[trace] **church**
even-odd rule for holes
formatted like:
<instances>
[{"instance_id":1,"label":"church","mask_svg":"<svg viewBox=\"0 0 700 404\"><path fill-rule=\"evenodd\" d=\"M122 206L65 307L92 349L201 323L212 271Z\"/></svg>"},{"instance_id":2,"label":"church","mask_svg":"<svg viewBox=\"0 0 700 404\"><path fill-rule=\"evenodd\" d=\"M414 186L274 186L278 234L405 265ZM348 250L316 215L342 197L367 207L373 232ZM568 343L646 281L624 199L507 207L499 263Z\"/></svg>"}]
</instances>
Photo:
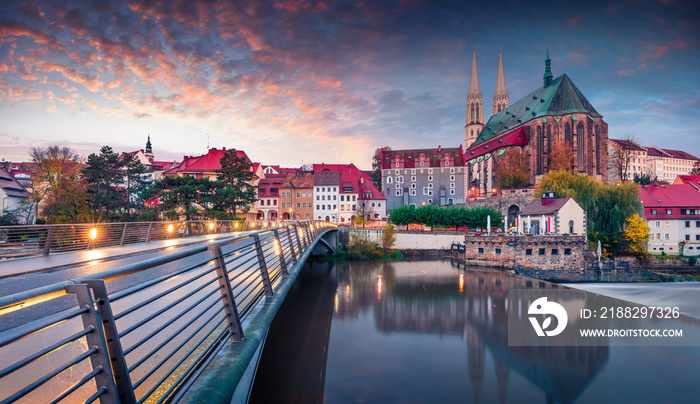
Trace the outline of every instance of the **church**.
<instances>
[{"instance_id":1,"label":"church","mask_svg":"<svg viewBox=\"0 0 700 404\"><path fill-rule=\"evenodd\" d=\"M482 96L479 86L475 51L473 56L465 119L465 160L467 167L466 189L473 189L471 196L486 195L499 186L494 176L500 162L505 159L505 152L511 148L518 148L526 162L530 186L536 184L542 176L548 172L552 150L565 145L573 151L573 167L575 172L584 173L599 179L607 179L608 163L607 149L608 126L603 117L589 102L566 74L553 78L548 49L542 86L511 105L506 89L501 52L499 59L496 89L490 118L485 122Z\"/></svg>"}]
</instances>

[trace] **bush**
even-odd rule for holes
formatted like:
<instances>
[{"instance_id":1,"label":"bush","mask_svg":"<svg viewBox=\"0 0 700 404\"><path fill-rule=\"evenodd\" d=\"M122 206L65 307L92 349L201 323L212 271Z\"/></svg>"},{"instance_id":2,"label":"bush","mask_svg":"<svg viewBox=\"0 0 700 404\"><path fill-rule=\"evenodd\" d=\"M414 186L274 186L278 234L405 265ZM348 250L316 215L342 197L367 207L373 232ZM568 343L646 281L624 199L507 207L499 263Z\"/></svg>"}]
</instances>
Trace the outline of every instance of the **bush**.
<instances>
[{"instance_id":1,"label":"bush","mask_svg":"<svg viewBox=\"0 0 700 404\"><path fill-rule=\"evenodd\" d=\"M688 265L691 266L695 266L697 261L697 257L695 256L690 256L688 260Z\"/></svg>"},{"instance_id":2,"label":"bush","mask_svg":"<svg viewBox=\"0 0 700 404\"><path fill-rule=\"evenodd\" d=\"M394 227L388 222L384 229L382 237L382 248L385 253L389 251L392 247L396 239Z\"/></svg>"},{"instance_id":3,"label":"bush","mask_svg":"<svg viewBox=\"0 0 700 404\"><path fill-rule=\"evenodd\" d=\"M382 249L377 243L373 242L358 234L352 234L347 248L348 252L348 259L353 260L364 260L377 259L382 256Z\"/></svg>"}]
</instances>

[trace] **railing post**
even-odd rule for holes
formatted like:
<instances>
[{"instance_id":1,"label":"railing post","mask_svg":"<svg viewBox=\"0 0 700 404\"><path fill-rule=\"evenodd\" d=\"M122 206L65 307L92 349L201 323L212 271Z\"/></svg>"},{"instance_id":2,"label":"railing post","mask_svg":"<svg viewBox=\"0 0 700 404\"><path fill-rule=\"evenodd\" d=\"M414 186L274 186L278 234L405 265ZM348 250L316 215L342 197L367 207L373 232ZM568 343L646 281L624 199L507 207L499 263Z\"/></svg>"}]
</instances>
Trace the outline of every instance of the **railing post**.
<instances>
[{"instance_id":1,"label":"railing post","mask_svg":"<svg viewBox=\"0 0 700 404\"><path fill-rule=\"evenodd\" d=\"M240 342L244 337L242 325L235 301L234 295L231 289L228 273L220 245L212 245L207 248L212 253L216 261L216 267L220 287L225 306L226 314L228 318L228 327L231 334L231 342Z\"/></svg>"},{"instance_id":2,"label":"railing post","mask_svg":"<svg viewBox=\"0 0 700 404\"><path fill-rule=\"evenodd\" d=\"M312 231L309 223L307 222L305 226L306 226L305 237L307 238L306 245L308 246L312 243L313 239L311 237L311 231Z\"/></svg>"},{"instance_id":3,"label":"railing post","mask_svg":"<svg viewBox=\"0 0 700 404\"><path fill-rule=\"evenodd\" d=\"M146 242L147 243L151 242L150 241L151 232L152 228L153 222L149 222L149 225L147 233Z\"/></svg>"},{"instance_id":4,"label":"railing post","mask_svg":"<svg viewBox=\"0 0 700 404\"><path fill-rule=\"evenodd\" d=\"M86 280L81 283L87 284L92 290L94 297L97 302L97 310L101 316L104 334L107 350L112 366L112 371L116 385L117 393L121 404L136 404L136 398L132 386L129 373L118 334L106 288L103 280Z\"/></svg>"},{"instance_id":5,"label":"railing post","mask_svg":"<svg viewBox=\"0 0 700 404\"><path fill-rule=\"evenodd\" d=\"M120 242L120 246L123 246L125 242L125 238L126 236L128 223L125 223L123 227L123 229L121 238Z\"/></svg>"},{"instance_id":6,"label":"railing post","mask_svg":"<svg viewBox=\"0 0 700 404\"><path fill-rule=\"evenodd\" d=\"M275 239L277 244L276 246L279 250L278 258L279 258L282 270L283 275L288 275L288 270L286 260L279 235L278 229L274 229L273 231L275 236Z\"/></svg>"},{"instance_id":7,"label":"railing post","mask_svg":"<svg viewBox=\"0 0 700 404\"><path fill-rule=\"evenodd\" d=\"M53 236L54 230L54 226L50 226L46 237L44 249L43 254L44 256L49 255Z\"/></svg>"},{"instance_id":8,"label":"railing post","mask_svg":"<svg viewBox=\"0 0 700 404\"><path fill-rule=\"evenodd\" d=\"M295 249L292 238L291 233L289 230L289 226L286 226L286 230L288 242L292 258L295 264L297 263L297 258Z\"/></svg>"},{"instance_id":9,"label":"railing post","mask_svg":"<svg viewBox=\"0 0 700 404\"><path fill-rule=\"evenodd\" d=\"M265 290L265 295L269 297L273 296L273 292L268 270L265 260L263 251L262 250L262 246L260 241L259 234L255 233L253 236L258 257L259 264L262 277L263 281L263 286Z\"/></svg>"},{"instance_id":10,"label":"railing post","mask_svg":"<svg viewBox=\"0 0 700 404\"><path fill-rule=\"evenodd\" d=\"M75 294L78 300L79 306L89 310L81 315L83 326L93 330L85 336L87 341L88 349L94 348L98 351L90 356L91 363L93 370L101 369L94 377L95 381L98 390L104 389L105 393L101 396L101 403L120 403L114 382L108 353L101 323L100 313L95 310L88 285L84 284L77 284L65 286L66 292Z\"/></svg>"}]
</instances>

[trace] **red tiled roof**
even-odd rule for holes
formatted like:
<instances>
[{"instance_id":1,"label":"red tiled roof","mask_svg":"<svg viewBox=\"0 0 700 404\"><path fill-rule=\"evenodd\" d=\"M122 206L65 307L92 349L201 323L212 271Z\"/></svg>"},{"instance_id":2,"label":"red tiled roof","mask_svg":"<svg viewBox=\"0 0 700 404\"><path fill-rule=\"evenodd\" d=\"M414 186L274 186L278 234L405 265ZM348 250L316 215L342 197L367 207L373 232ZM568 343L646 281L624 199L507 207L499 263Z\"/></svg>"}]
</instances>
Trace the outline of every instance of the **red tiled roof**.
<instances>
[{"instance_id":1,"label":"red tiled roof","mask_svg":"<svg viewBox=\"0 0 700 404\"><path fill-rule=\"evenodd\" d=\"M679 208L700 208L700 191L690 184L683 184L665 185L654 182L650 185L641 185L638 196L644 208L645 215L647 219L680 219L688 216L681 216ZM667 214L666 209L671 209L671 215ZM651 214L652 209L657 211L656 215Z\"/></svg>"},{"instance_id":2,"label":"red tiled roof","mask_svg":"<svg viewBox=\"0 0 700 404\"><path fill-rule=\"evenodd\" d=\"M397 155L403 160L404 168L418 168L417 161L421 153L425 154L426 168L437 168L441 167L441 161L446 153L450 154L454 162L454 166L464 166L464 154L461 144L458 148L443 148L439 146L435 149L430 148L424 149L389 150L383 150L381 160L382 169L392 169L392 163Z\"/></svg>"},{"instance_id":3,"label":"red tiled roof","mask_svg":"<svg viewBox=\"0 0 700 404\"><path fill-rule=\"evenodd\" d=\"M697 188L700 188L700 175L678 175L673 183L674 185L683 184L690 184Z\"/></svg>"},{"instance_id":4,"label":"red tiled roof","mask_svg":"<svg viewBox=\"0 0 700 404\"><path fill-rule=\"evenodd\" d=\"M25 198L31 196L22 185L4 168L0 168L0 186L7 195L11 197L21 197Z\"/></svg>"},{"instance_id":5,"label":"red tiled roof","mask_svg":"<svg viewBox=\"0 0 700 404\"><path fill-rule=\"evenodd\" d=\"M624 148L628 150L643 151L647 150L645 148L631 141L622 139L608 139L609 142L614 143L615 146Z\"/></svg>"},{"instance_id":6,"label":"red tiled roof","mask_svg":"<svg viewBox=\"0 0 700 404\"><path fill-rule=\"evenodd\" d=\"M167 170L164 174L173 174L178 172L191 173L212 173L216 170L221 169L220 159L221 159L226 151L226 148L221 149L211 148L205 155L193 157L191 156L184 156L183 161L179 166ZM237 156L240 157L245 157L248 162L252 163L243 150L236 150Z\"/></svg>"},{"instance_id":7,"label":"red tiled roof","mask_svg":"<svg viewBox=\"0 0 700 404\"><path fill-rule=\"evenodd\" d=\"M465 160L470 161L483 155L497 151L499 148L507 146L522 146L528 144L529 140L522 126L521 126L511 131L500 135L467 150L465 154Z\"/></svg>"},{"instance_id":8,"label":"red tiled roof","mask_svg":"<svg viewBox=\"0 0 700 404\"><path fill-rule=\"evenodd\" d=\"M572 198L568 197L566 198L546 198L538 201L534 201L527 205L521 212L521 216L528 216L545 215L552 214L556 212L560 209Z\"/></svg>"},{"instance_id":9,"label":"red tiled roof","mask_svg":"<svg viewBox=\"0 0 700 404\"><path fill-rule=\"evenodd\" d=\"M662 157L682 159L693 160L700 160L696 157L690 154L683 151L670 149L663 149L655 146L647 148L647 155L655 157Z\"/></svg>"}]
</instances>

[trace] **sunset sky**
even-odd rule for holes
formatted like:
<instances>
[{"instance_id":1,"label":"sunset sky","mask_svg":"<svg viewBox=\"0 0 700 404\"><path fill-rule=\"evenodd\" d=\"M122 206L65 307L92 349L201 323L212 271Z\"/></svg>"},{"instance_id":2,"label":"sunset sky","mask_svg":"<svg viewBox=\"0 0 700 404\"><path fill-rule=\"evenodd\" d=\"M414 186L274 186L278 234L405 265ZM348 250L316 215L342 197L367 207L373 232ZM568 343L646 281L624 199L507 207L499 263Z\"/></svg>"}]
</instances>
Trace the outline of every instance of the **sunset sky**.
<instances>
[{"instance_id":1,"label":"sunset sky","mask_svg":"<svg viewBox=\"0 0 700 404\"><path fill-rule=\"evenodd\" d=\"M700 157L700 71L699 42L700 12L696 1L681 0L556 2L548 1L281 1L200 1L196 0L56 1L0 1L0 159L27 162L29 148L65 143L85 157L107 144L117 151L144 149L149 132L157 160L181 160L183 155L200 155L210 146L243 149L253 161L292 167L307 163L352 163L369 170L374 149L387 144L393 148L454 147L464 143L464 118L472 53L475 47L485 110L490 113L499 53L502 49L506 82L511 104L542 85L546 48L549 44L554 78L565 72L607 121L611 139L634 133L643 145L683 150Z\"/></svg>"}]
</instances>

